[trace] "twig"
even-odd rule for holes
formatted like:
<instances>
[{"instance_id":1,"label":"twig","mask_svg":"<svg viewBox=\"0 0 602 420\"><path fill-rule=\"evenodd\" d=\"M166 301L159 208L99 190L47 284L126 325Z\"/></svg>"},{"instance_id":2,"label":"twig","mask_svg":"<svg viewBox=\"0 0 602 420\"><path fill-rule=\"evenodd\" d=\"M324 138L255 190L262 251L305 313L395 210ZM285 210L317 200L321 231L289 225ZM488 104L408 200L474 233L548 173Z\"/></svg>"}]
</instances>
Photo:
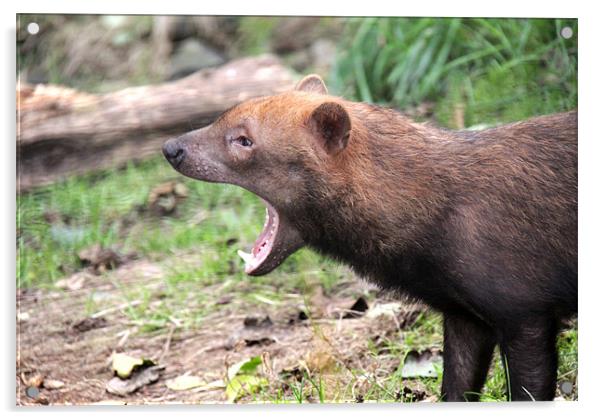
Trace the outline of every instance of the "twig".
<instances>
[{"instance_id":1,"label":"twig","mask_svg":"<svg viewBox=\"0 0 602 420\"><path fill-rule=\"evenodd\" d=\"M144 302L141 300L133 300L135 301L125 303L112 308L107 308L109 309L102 310L92 315L91 314L91 318L97 318L108 314L114 312L133 306L136 306L141 304Z\"/></svg>"},{"instance_id":2,"label":"twig","mask_svg":"<svg viewBox=\"0 0 602 420\"><path fill-rule=\"evenodd\" d=\"M166 356L170 349L171 342L172 340L173 334L177 326L175 324L171 324L168 334L167 338L164 345L161 353L159 357L158 358L158 364L161 365L165 356Z\"/></svg>"},{"instance_id":3,"label":"twig","mask_svg":"<svg viewBox=\"0 0 602 420\"><path fill-rule=\"evenodd\" d=\"M117 349L123 348L131 333L131 329L128 328L117 335L117 336L122 335L122 336L117 345L116 348Z\"/></svg>"},{"instance_id":4,"label":"twig","mask_svg":"<svg viewBox=\"0 0 602 420\"><path fill-rule=\"evenodd\" d=\"M194 353L186 358L183 362L185 364L189 362L201 354L207 351L219 349L224 347L223 343L222 345L212 346L207 346L202 348L198 350Z\"/></svg>"}]
</instances>

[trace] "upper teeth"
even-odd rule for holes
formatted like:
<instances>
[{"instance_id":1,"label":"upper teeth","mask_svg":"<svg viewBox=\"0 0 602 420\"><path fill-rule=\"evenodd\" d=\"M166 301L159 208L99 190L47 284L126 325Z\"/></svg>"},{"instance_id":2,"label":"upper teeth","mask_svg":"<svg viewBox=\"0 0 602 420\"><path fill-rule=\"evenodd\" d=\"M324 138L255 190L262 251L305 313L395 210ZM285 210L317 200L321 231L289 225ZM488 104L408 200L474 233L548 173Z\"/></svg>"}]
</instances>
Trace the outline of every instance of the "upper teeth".
<instances>
[{"instance_id":1,"label":"upper teeth","mask_svg":"<svg viewBox=\"0 0 602 420\"><path fill-rule=\"evenodd\" d=\"M238 250L237 252L238 254L245 263L246 265L251 266L254 261L254 258L252 254L250 253L245 252L241 250Z\"/></svg>"}]
</instances>

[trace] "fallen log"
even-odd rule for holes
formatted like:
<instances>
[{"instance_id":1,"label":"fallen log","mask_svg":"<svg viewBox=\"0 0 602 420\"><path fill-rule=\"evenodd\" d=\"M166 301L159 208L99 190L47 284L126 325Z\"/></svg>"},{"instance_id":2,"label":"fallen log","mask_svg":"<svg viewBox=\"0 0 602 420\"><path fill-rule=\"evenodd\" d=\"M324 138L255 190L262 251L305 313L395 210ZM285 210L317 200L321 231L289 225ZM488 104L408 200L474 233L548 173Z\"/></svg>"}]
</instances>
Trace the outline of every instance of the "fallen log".
<instances>
[{"instance_id":1,"label":"fallen log","mask_svg":"<svg viewBox=\"0 0 602 420\"><path fill-rule=\"evenodd\" d=\"M177 81L154 85L129 88L106 94L90 94L55 85L18 85L17 90L17 190L23 191L60 180L67 176L122 165L127 162L159 154L163 142L171 136L207 125L226 109L248 98L269 95L290 89L293 84L293 75L272 55L233 61L219 68L203 70Z\"/></svg>"}]
</instances>

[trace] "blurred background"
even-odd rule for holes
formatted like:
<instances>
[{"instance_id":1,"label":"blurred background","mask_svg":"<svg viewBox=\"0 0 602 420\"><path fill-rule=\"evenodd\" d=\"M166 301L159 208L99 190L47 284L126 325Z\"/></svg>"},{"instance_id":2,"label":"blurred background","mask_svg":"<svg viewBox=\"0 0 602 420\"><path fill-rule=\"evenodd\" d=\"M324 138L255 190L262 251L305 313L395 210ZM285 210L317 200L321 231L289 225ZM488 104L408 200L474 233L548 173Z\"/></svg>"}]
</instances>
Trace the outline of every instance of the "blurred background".
<instances>
[{"instance_id":1,"label":"blurred background","mask_svg":"<svg viewBox=\"0 0 602 420\"><path fill-rule=\"evenodd\" d=\"M376 18L201 16L19 15L17 25L17 95L19 112L17 218L17 278L20 333L29 350L20 352L17 370L29 378L37 372L61 378L67 385L60 392L47 390L44 395L52 402L105 400L104 385L81 383L81 376L108 377L101 363L115 348L149 355L153 336L159 341L167 336L184 345L191 330L202 336L208 324L236 325L251 312L291 322L332 317L332 301L347 310L363 299L371 309L396 301L383 296L345 269L307 250L300 250L271 275L250 281L235 250L250 248L263 222L263 205L251 194L234 187L197 182L178 175L160 155L160 144L168 137L207 124L228 107L246 97L286 90L305 74L320 73L332 94L395 108L413 118L453 129L474 129L577 108L577 20L571 19ZM441 371L413 380L402 372L411 351L436 353L441 347L440 318L423 308L408 313L397 306L390 326L374 334L373 318L352 319L356 333L367 335L350 343L340 332L324 334L339 350L321 346L292 342L286 348L306 348L305 368L291 376L283 367L276 382L254 387L258 395L237 394L235 400L323 399L412 401L437 397ZM577 328L575 320L561 336L559 377L571 385L569 392L558 391L559 398L577 399ZM222 369L224 355L257 355L257 347L226 347L215 354L215 365L205 366L212 357L191 354L188 368L205 373ZM503 370L497 358L484 393L484 399L504 399ZM86 330L79 346L66 347L64 332L83 320L102 318L106 321ZM315 386L329 368L344 385ZM158 384L143 396L132 396L137 401L165 391ZM169 367L167 376L176 377L185 367ZM369 373L366 369L373 364L388 367ZM78 362L83 354L90 354L86 367ZM358 371L375 380L360 382ZM60 368L75 363L79 370ZM38 351L44 344L56 350ZM303 358L291 350L294 361Z\"/></svg>"},{"instance_id":2,"label":"blurred background","mask_svg":"<svg viewBox=\"0 0 602 420\"><path fill-rule=\"evenodd\" d=\"M289 67L299 74L314 72L324 77L333 93L352 99L372 102L410 111L449 127L462 128L484 123L496 123L575 108L577 99L577 21L572 19L368 18L206 16L146 16L22 15L18 23L18 71L21 79L29 83L47 83L60 84L91 92L107 92L126 87L177 79L200 69L222 65L232 59L266 53L276 54ZM25 30L30 22L38 22L41 31L33 37ZM462 109L463 118L453 118Z\"/></svg>"}]
</instances>

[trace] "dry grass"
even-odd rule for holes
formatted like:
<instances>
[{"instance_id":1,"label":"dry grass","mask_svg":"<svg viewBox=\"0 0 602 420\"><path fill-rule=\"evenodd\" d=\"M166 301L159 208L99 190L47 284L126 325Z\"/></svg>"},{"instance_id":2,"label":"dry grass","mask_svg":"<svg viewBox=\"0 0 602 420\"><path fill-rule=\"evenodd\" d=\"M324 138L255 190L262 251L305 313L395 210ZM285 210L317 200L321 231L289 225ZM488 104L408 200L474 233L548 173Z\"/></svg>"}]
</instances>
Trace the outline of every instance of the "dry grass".
<instances>
[{"instance_id":1,"label":"dry grass","mask_svg":"<svg viewBox=\"0 0 602 420\"><path fill-rule=\"evenodd\" d=\"M384 301L382 297L378 298L360 282L351 279L337 294L326 296L321 292L306 295L289 293L275 305L246 302L236 295L226 299L194 328L184 328L175 317L168 327L149 333L140 333L141 323L127 314L131 308L142 305L159 306L167 297L164 292L165 267L185 261L189 255L158 264L145 261L131 262L111 272L91 277L82 289L73 291L20 290L17 303L19 315L28 314L18 327L17 392L18 404L86 404L109 400L138 404L165 402L199 403L226 401L223 389L208 391L172 391L165 386L166 381L186 373L199 376L209 382L223 378L228 366L250 357L268 354L270 383L259 394L243 396L242 401L295 401L293 388L300 387L305 401L319 400L310 379L319 381L324 391L320 397L328 401L350 401L360 399L373 387L382 385L399 367L399 358L383 349L386 340L399 340L403 332L400 326L408 316L416 316L417 306L407 307L395 317L360 318L344 318L356 295L368 295L372 306ZM111 378L110 359L113 352L122 352L154 359L166 367L159 381L123 398L112 396L105 391L105 384ZM39 399L26 398L24 381L36 375L64 382L65 387L55 390L42 389ZM148 302L126 300L123 289L144 289L150 291ZM217 301L220 297L220 286L214 284L200 288L199 292ZM272 323L264 327L245 327L245 320L252 316L262 321L268 315ZM368 347L371 342L381 347L382 355L374 354ZM311 314L312 318L299 320L300 311ZM193 305L192 301L181 304Z\"/></svg>"}]
</instances>

